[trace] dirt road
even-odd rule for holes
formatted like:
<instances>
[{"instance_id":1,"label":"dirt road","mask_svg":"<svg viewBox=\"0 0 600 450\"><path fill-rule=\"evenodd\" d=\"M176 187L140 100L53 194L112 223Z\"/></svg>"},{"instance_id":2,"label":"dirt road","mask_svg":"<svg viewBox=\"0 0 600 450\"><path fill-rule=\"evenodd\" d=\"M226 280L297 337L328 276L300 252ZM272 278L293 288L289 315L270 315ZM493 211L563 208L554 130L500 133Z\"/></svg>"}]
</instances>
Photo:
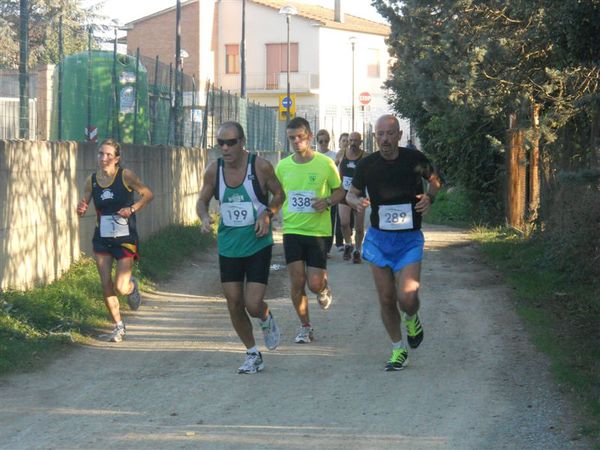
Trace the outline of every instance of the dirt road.
<instances>
[{"instance_id":1,"label":"dirt road","mask_svg":"<svg viewBox=\"0 0 600 450\"><path fill-rule=\"evenodd\" d=\"M257 375L237 375L237 368L243 360L242 347L230 324L224 300L221 295L215 254L200 255L154 294L145 295L142 309L127 316L128 340L118 345L101 342L79 348L41 371L0 380L0 448L5 449L169 449L173 448L232 449L570 449L589 448L589 444L578 435L577 421L558 386L551 380L547 360L533 348L516 316L500 276L485 266L465 232L434 226L426 230L427 245L421 294L425 339L420 348L409 353L409 366L403 372L386 372L382 370L391 348L381 322L368 264L353 265L334 255L330 262L330 279L335 301L329 311L321 311L311 297L311 319L318 339L310 345L293 344L297 323L288 295L288 285L280 243L275 247L271 282L267 294L268 301L284 333L281 346L274 352L264 352L265 370ZM255 332L262 349L262 336Z\"/></svg>"}]
</instances>

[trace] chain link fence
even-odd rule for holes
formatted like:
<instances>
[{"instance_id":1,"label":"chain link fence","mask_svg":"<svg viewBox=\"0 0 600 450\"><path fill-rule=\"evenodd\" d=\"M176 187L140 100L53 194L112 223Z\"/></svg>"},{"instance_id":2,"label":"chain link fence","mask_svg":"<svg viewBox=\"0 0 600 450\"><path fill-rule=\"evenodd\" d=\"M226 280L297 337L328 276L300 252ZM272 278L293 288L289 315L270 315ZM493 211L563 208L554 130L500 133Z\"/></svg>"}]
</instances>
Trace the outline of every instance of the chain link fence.
<instances>
[{"instance_id":1,"label":"chain link fence","mask_svg":"<svg viewBox=\"0 0 600 450\"><path fill-rule=\"evenodd\" d=\"M176 71L172 65L141 55L124 55L108 51L91 50L65 57L58 66L45 66L27 74L28 94L28 109L20 108L18 71L0 70L0 139L10 139L98 141L112 136L124 143L177 145L211 147L215 145L217 129L222 122L232 120L239 121L247 132L247 149L259 151L280 150L282 142L277 109L257 103L222 90L211 84L198 86L194 77ZM26 121L20 121L24 110L28 117ZM18 129L24 123L30 124L26 130ZM180 102L176 101L176 95L180 95Z\"/></svg>"}]
</instances>

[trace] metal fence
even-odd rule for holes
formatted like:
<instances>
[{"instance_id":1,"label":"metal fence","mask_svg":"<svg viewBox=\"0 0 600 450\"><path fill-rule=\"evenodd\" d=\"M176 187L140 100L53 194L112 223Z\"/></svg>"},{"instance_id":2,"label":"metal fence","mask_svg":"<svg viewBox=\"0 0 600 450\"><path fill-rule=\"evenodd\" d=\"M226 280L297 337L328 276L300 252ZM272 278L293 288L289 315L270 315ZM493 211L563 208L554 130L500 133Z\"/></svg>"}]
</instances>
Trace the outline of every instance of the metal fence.
<instances>
[{"instance_id":1,"label":"metal fence","mask_svg":"<svg viewBox=\"0 0 600 450\"><path fill-rule=\"evenodd\" d=\"M19 90L19 73L15 70L0 70L0 139L19 139L20 113ZM35 136L37 125L37 102L36 98L37 78L36 74L28 75L28 94L29 96L28 109L29 136Z\"/></svg>"},{"instance_id":2,"label":"metal fence","mask_svg":"<svg viewBox=\"0 0 600 450\"><path fill-rule=\"evenodd\" d=\"M240 122L246 131L247 139L246 147L250 150L281 150L281 142L277 109L243 98L210 84L198 87L195 77L182 73L180 82L182 95L181 111L176 111L175 98L177 91L177 74L172 64L162 63L159 59L140 56L140 61L147 69L150 121L151 144L174 143L178 132L185 146L213 147L216 143L216 133L221 123L232 120Z\"/></svg>"},{"instance_id":3,"label":"metal fence","mask_svg":"<svg viewBox=\"0 0 600 450\"><path fill-rule=\"evenodd\" d=\"M29 97L28 120L29 128L23 137L30 139L55 140L100 140L111 136L125 143L156 144L213 147L216 142L216 131L222 122L232 120L240 122L246 131L248 150L277 150L282 148L277 110L224 91L211 84L198 86L194 77L181 72L177 73L172 65L141 55L125 55L89 50L91 51L65 57L57 67L50 66L28 73ZM19 106L19 76L18 71L0 71L0 139L18 139L21 112ZM181 101L175 101L178 94Z\"/></svg>"},{"instance_id":4,"label":"metal fence","mask_svg":"<svg viewBox=\"0 0 600 450\"><path fill-rule=\"evenodd\" d=\"M206 100L203 124L203 146L210 148L216 145L216 132L221 123L232 120L241 123L245 130L247 139L246 148L250 150L279 150L283 147L280 138L278 115L277 110L240 97L236 94L231 94L210 84L206 91Z\"/></svg>"}]
</instances>

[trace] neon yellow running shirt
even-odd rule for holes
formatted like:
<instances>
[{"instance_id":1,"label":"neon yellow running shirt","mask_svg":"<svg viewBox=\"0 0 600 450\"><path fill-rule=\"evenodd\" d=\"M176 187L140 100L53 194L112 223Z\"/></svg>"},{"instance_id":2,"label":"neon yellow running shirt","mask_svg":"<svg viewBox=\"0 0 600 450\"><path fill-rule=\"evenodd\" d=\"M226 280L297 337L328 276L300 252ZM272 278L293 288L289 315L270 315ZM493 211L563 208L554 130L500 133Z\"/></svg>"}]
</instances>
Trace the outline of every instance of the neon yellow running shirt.
<instances>
[{"instance_id":1,"label":"neon yellow running shirt","mask_svg":"<svg viewBox=\"0 0 600 450\"><path fill-rule=\"evenodd\" d=\"M312 207L312 199L328 197L332 190L336 189L342 184L334 161L322 154L315 152L312 160L302 164L296 163L291 155L280 161L276 168L276 174L286 194L286 199L282 207L283 215L283 233L325 237L331 235L331 221L329 208L318 214Z\"/></svg>"}]
</instances>

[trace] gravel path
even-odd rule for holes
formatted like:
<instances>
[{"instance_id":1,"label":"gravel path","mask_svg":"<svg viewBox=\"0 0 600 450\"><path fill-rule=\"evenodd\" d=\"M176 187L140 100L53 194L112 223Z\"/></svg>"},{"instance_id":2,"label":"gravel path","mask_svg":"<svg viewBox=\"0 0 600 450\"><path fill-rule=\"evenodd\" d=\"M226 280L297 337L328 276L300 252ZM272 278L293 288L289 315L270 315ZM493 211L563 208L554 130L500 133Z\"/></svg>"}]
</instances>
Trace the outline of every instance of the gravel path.
<instances>
[{"instance_id":1,"label":"gravel path","mask_svg":"<svg viewBox=\"0 0 600 450\"><path fill-rule=\"evenodd\" d=\"M146 294L140 311L127 315L128 335L124 343L108 345L99 339L89 346L80 346L40 371L0 379L0 449L8 449L266 449L544 449L588 449L592 445L579 435L577 418L550 375L548 361L531 345L510 301L509 293L499 275L484 265L477 250L464 231L432 226L426 230L427 243L421 294L425 340L419 349L409 352L410 365L402 372L389 373L382 370L391 348L383 328L368 264L352 265L336 254L330 260L330 280L335 300L330 310L321 311L312 297L310 305L317 341L305 346L292 343L298 323L291 304L281 245L276 244L267 300L284 333L281 346L274 352L264 352L265 370L257 375L237 375L237 368L243 360L242 347L231 326L220 288L216 256L211 252L198 256L153 294ZM255 326L257 341L262 346L262 336Z\"/></svg>"}]
</instances>

